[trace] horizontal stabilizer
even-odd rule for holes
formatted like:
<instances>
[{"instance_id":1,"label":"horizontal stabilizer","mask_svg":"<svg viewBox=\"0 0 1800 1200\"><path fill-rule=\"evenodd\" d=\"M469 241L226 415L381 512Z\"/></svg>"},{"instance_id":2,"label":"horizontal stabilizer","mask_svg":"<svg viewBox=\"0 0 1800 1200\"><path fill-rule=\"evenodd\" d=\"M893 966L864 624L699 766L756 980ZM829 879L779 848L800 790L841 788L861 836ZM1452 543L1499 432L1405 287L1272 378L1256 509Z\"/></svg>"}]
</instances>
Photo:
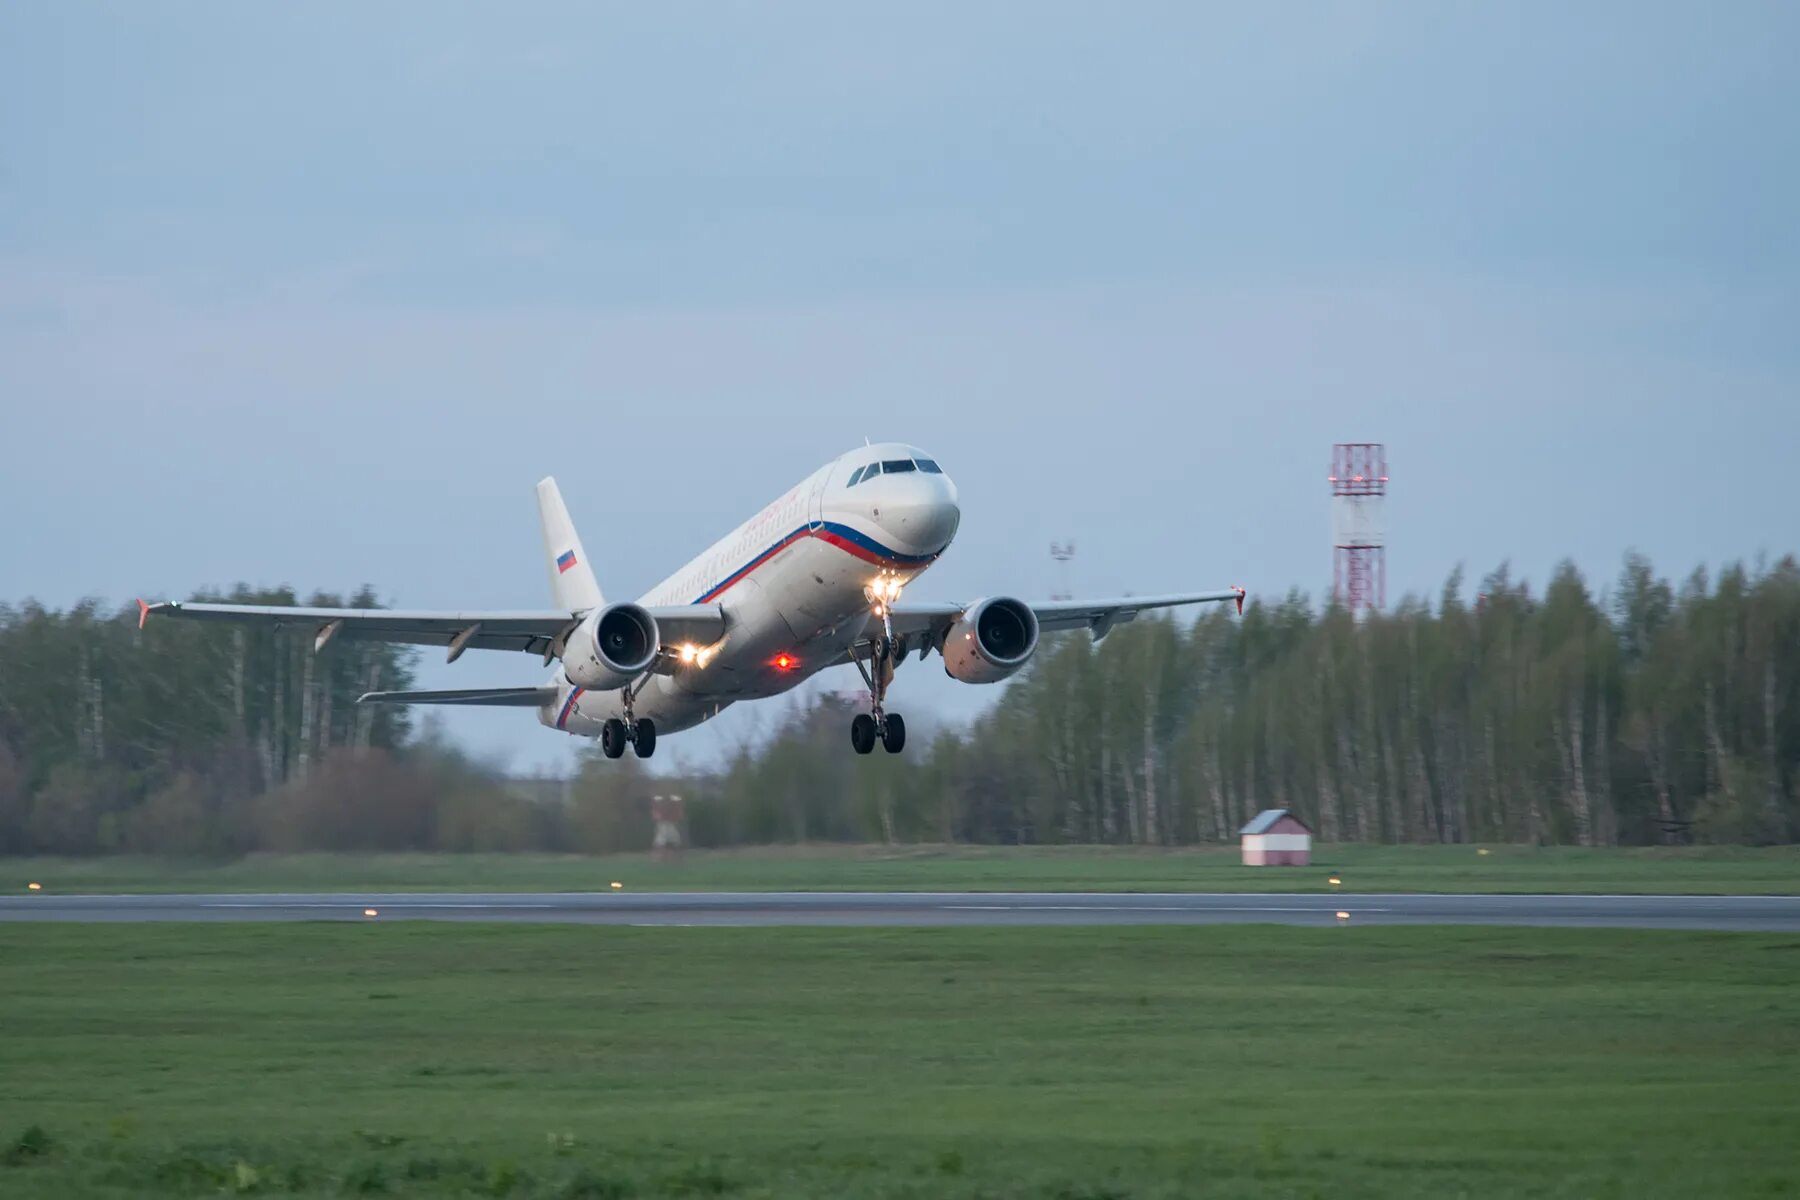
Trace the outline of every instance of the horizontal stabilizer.
<instances>
[{"instance_id":1,"label":"horizontal stabilizer","mask_svg":"<svg viewBox=\"0 0 1800 1200\"><path fill-rule=\"evenodd\" d=\"M538 687L404 691L373 692L362 695L357 703L426 704L535 708L553 702L558 694L556 687Z\"/></svg>"}]
</instances>

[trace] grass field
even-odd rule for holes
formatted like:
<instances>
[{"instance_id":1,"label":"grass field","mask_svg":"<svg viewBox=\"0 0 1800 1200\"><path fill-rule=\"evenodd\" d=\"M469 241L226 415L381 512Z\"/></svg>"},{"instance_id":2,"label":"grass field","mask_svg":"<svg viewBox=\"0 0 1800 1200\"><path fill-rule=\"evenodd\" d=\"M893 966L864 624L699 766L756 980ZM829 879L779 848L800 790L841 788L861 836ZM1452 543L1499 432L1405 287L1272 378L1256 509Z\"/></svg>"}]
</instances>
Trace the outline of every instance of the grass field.
<instances>
[{"instance_id":1,"label":"grass field","mask_svg":"<svg viewBox=\"0 0 1800 1200\"><path fill-rule=\"evenodd\" d=\"M1789 935L1449 928L665 929L371 925L0 925L0 1193L12 1199L233 1194L564 1197L1006 1197L1076 1200L1170 1197L1679 1197L1795 1194L1800 1182L1800 938Z\"/></svg>"},{"instance_id":2,"label":"grass field","mask_svg":"<svg viewBox=\"0 0 1800 1200\"><path fill-rule=\"evenodd\" d=\"M1344 892L1800 893L1800 846L1604 849L1519 847L1330 845L1318 848L1313 868L1243 868L1235 847L1179 850L1084 847L803 846L692 852L670 863L644 855L260 855L220 862L178 862L122 857L83 859L0 859L0 891L22 891L30 880L60 892L517 890L564 891L605 890L613 880L644 890L953 890L1332 891L1328 879L1336 874Z\"/></svg>"}]
</instances>

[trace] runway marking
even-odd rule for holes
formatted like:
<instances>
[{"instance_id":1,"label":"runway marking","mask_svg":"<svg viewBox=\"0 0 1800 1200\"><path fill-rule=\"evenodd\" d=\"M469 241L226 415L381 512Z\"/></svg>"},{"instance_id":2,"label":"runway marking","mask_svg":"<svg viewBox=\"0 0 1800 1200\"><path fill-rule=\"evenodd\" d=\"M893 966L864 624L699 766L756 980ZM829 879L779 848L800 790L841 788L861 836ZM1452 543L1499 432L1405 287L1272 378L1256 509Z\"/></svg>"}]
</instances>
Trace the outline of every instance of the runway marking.
<instances>
[{"instance_id":1,"label":"runway marking","mask_svg":"<svg viewBox=\"0 0 1800 1200\"><path fill-rule=\"evenodd\" d=\"M1286 912L1328 915L1336 911L1332 908L1318 908L1307 906L1258 906L1126 905L941 905L941 909L960 911L1019 911L1032 912L1055 911L1108 912L1176 912L1201 914L1224 912ZM1363 912L1386 912L1394 910L1381 907L1362 907L1355 910Z\"/></svg>"},{"instance_id":2,"label":"runway marking","mask_svg":"<svg viewBox=\"0 0 1800 1200\"><path fill-rule=\"evenodd\" d=\"M491 904L481 903L386 901L386 907L390 909L467 909L500 911L534 909L549 910L561 907L556 905L535 903L513 904ZM216 902L201 902L195 907L208 908L256 909L268 910L289 909L325 909L356 908L352 902L294 902L270 903Z\"/></svg>"},{"instance_id":3,"label":"runway marking","mask_svg":"<svg viewBox=\"0 0 1800 1200\"><path fill-rule=\"evenodd\" d=\"M1190 892L1027 892L1023 891L943 892L899 890L886 892L794 891L743 892L653 891L633 893L640 898L647 895L675 898L720 895L733 898L768 897L796 898L893 897L904 900L933 898L956 899L982 894L996 898L1065 896L1074 897L1107 895L1152 900L1258 899L1278 895L1286 898L1322 899L1339 896L1367 899L1412 901L1613 900L1642 901L1793 903L1800 899L1800 892L1745 894L1695 893L1386 892L1322 891L1315 893L1241 892L1194 891ZM319 896L342 896L347 903L373 896L378 900L404 903L409 896L443 897L460 893L424 890L375 893L258 893L259 902L321 903ZM223 891L206 893L147 892L123 893L62 892L49 897L58 900L193 901L204 903L204 896L245 894ZM517 894L589 899L613 898L614 892L520 892ZM22 902L36 898L0 896L0 900ZM468 892L478 897L494 893Z\"/></svg>"}]
</instances>

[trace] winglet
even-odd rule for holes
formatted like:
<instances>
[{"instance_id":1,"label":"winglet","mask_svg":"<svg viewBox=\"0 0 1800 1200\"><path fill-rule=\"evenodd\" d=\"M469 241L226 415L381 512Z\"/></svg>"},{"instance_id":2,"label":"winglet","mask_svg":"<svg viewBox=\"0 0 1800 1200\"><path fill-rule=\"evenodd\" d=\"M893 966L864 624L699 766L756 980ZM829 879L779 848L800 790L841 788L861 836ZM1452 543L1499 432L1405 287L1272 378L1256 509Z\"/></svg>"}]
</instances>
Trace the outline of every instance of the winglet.
<instances>
[{"instance_id":1,"label":"winglet","mask_svg":"<svg viewBox=\"0 0 1800 1200\"><path fill-rule=\"evenodd\" d=\"M1236 607L1237 613L1240 617L1243 612L1245 603L1246 591L1245 587L1233 585L1233 589L1236 593Z\"/></svg>"},{"instance_id":2,"label":"winglet","mask_svg":"<svg viewBox=\"0 0 1800 1200\"><path fill-rule=\"evenodd\" d=\"M180 601L169 601L147 602L139 597L136 601L139 610L138 627L140 631L144 628L148 616L154 613L179 613L183 607Z\"/></svg>"}]
</instances>

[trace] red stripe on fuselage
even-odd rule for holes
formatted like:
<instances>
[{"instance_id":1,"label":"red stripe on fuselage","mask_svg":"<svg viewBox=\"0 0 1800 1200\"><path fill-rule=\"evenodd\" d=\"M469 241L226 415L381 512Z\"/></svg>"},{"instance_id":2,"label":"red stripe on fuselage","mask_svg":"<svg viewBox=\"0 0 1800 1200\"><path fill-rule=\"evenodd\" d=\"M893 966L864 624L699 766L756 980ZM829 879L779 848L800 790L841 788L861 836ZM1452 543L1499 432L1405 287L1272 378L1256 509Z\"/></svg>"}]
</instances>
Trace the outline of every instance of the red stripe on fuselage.
<instances>
[{"instance_id":1,"label":"red stripe on fuselage","mask_svg":"<svg viewBox=\"0 0 1800 1200\"><path fill-rule=\"evenodd\" d=\"M566 730L566 722L578 699L585 689L578 687L573 687L557 719L556 728Z\"/></svg>"},{"instance_id":2,"label":"red stripe on fuselage","mask_svg":"<svg viewBox=\"0 0 1800 1200\"><path fill-rule=\"evenodd\" d=\"M696 603L707 603L713 601L755 569L795 542L807 536L808 530L802 529L794 532L766 550L701 597Z\"/></svg>"},{"instance_id":3,"label":"red stripe on fuselage","mask_svg":"<svg viewBox=\"0 0 1800 1200\"><path fill-rule=\"evenodd\" d=\"M883 566L896 566L919 565L903 563L897 559L888 557L850 540L826 528L822 528L812 532L813 536L845 551L862 560Z\"/></svg>"},{"instance_id":4,"label":"red stripe on fuselage","mask_svg":"<svg viewBox=\"0 0 1800 1200\"><path fill-rule=\"evenodd\" d=\"M808 527L795 531L765 551L693 603L711 603L757 568L785 549L804 538L811 537L824 541L864 561L883 566L921 566L930 561L910 563L886 556L850 540L822 526L817 528Z\"/></svg>"}]
</instances>

